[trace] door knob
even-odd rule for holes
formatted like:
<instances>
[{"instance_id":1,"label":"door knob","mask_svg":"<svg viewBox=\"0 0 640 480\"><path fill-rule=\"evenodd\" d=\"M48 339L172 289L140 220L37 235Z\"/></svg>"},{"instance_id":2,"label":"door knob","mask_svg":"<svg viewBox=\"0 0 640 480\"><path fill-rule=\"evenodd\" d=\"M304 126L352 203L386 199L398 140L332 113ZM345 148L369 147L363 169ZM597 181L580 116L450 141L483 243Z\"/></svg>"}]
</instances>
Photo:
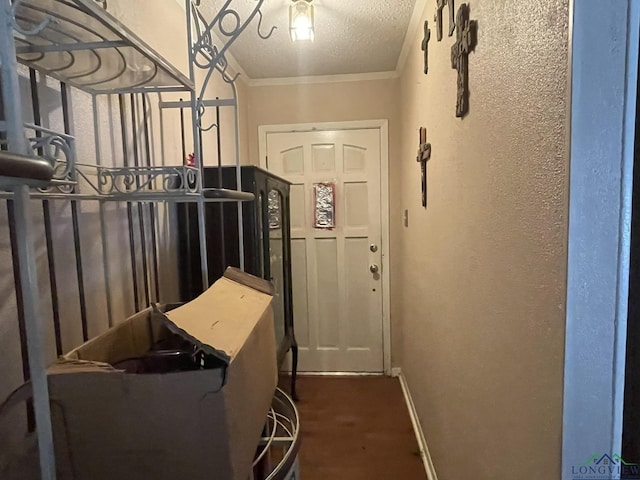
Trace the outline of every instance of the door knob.
<instances>
[{"instance_id":1,"label":"door knob","mask_svg":"<svg viewBox=\"0 0 640 480\"><path fill-rule=\"evenodd\" d=\"M379 268L377 264L371 264L369 268L371 273L375 274L379 272Z\"/></svg>"}]
</instances>

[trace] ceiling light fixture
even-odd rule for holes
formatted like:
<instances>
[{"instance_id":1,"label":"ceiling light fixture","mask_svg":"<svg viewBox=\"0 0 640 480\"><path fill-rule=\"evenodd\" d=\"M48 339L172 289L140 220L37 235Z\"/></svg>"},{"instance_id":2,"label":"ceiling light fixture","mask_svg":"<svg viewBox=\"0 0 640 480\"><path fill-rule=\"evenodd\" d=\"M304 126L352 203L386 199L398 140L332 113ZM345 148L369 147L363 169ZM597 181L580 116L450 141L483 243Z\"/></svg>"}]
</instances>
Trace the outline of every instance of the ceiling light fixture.
<instances>
[{"instance_id":1,"label":"ceiling light fixture","mask_svg":"<svg viewBox=\"0 0 640 480\"><path fill-rule=\"evenodd\" d=\"M313 0L293 0L289 10L290 16L290 33L292 41L314 41L314 7L312 3Z\"/></svg>"}]
</instances>

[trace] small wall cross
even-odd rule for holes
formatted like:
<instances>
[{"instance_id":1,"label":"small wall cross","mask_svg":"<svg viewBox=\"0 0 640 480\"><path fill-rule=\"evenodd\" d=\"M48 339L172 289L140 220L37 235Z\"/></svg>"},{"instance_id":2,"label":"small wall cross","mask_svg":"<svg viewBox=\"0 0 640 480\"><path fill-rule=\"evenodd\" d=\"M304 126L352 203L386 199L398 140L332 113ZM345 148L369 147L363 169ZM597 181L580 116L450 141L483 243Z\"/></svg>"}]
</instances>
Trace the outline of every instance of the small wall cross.
<instances>
[{"instance_id":1,"label":"small wall cross","mask_svg":"<svg viewBox=\"0 0 640 480\"><path fill-rule=\"evenodd\" d=\"M430 160L432 151L431 144L427 142L427 132L426 128L422 127L419 130L419 147L416 161L420 163L421 165L422 205L425 209L427 206L427 161Z\"/></svg>"},{"instance_id":2,"label":"small wall cross","mask_svg":"<svg viewBox=\"0 0 640 480\"><path fill-rule=\"evenodd\" d=\"M454 14L455 10L454 5L454 0L436 0L437 9L434 18L435 23L436 21L437 39L439 41L441 41L443 37L443 9L447 4L449 8L449 27L448 36L452 36L455 28L455 23Z\"/></svg>"},{"instance_id":3,"label":"small wall cross","mask_svg":"<svg viewBox=\"0 0 640 480\"><path fill-rule=\"evenodd\" d=\"M456 117L463 117L468 113L469 107L468 68L468 56L470 52L474 50L477 42L477 22L469 20L470 12L467 4L461 4L458 10L456 18L457 39L451 49L451 62L452 68L457 70L457 94Z\"/></svg>"},{"instance_id":4,"label":"small wall cross","mask_svg":"<svg viewBox=\"0 0 640 480\"><path fill-rule=\"evenodd\" d=\"M431 35L431 31L428 25L428 21L424 21L424 38L422 44L422 49L424 52L424 74L426 75L428 72L428 44L430 40Z\"/></svg>"}]
</instances>

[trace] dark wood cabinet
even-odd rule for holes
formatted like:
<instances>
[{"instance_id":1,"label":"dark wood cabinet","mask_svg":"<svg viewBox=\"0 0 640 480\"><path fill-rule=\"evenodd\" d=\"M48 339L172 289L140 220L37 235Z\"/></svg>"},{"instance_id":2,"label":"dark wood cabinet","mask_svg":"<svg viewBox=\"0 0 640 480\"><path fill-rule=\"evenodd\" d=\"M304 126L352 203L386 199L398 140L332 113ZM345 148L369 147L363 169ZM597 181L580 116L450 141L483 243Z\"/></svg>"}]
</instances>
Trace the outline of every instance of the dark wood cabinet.
<instances>
[{"instance_id":1,"label":"dark wood cabinet","mask_svg":"<svg viewBox=\"0 0 640 480\"><path fill-rule=\"evenodd\" d=\"M298 354L294 331L291 268L290 212L290 184L285 180L255 166L242 166L242 191L254 193L255 201L238 203L206 203L205 217L209 281L210 285L221 277L228 266L240 267L240 232L242 232L245 271L271 281L275 291L273 303L278 362L282 363L288 351L292 350L292 393L295 399L295 380ZM178 222L181 249L180 262L182 300L192 300L203 291L201 277L197 212L196 204L178 205ZM237 189L235 167L208 167L204 169L203 182L205 188L222 188ZM238 208L242 208L242 223L239 229Z\"/></svg>"}]
</instances>

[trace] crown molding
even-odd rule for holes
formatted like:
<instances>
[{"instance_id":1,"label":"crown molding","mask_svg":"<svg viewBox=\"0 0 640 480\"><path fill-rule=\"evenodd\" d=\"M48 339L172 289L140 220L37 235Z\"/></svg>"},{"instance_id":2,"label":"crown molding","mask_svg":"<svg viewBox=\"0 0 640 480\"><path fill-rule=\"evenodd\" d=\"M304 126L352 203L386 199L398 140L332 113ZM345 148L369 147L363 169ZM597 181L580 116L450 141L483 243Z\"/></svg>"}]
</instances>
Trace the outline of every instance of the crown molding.
<instances>
[{"instance_id":1,"label":"crown molding","mask_svg":"<svg viewBox=\"0 0 640 480\"><path fill-rule=\"evenodd\" d=\"M244 77L250 87L265 86L278 86L303 84L335 83L380 80L385 80L399 77L398 71L387 71L385 72L377 72L350 74L326 75L313 76L291 77L270 78L260 79L252 79Z\"/></svg>"}]
</instances>

